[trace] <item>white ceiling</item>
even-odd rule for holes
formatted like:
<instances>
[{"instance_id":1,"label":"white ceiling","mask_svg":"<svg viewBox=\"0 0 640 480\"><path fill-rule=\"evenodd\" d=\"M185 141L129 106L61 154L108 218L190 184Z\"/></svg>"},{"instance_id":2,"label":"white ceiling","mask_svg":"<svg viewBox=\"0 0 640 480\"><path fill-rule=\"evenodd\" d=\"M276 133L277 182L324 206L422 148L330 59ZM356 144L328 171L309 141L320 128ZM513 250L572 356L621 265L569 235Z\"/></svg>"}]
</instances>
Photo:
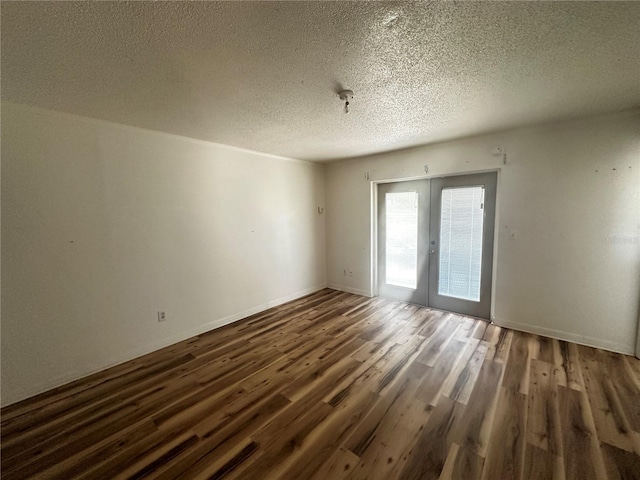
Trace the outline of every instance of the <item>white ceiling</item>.
<instances>
[{"instance_id":1,"label":"white ceiling","mask_svg":"<svg viewBox=\"0 0 640 480\"><path fill-rule=\"evenodd\" d=\"M384 151L535 123L630 108L640 105L640 3L596 2L477 3L377 2L317 2L2 2L2 95L4 99L294 158L326 160ZM343 87L355 90L351 113L346 115L336 93Z\"/></svg>"}]
</instances>

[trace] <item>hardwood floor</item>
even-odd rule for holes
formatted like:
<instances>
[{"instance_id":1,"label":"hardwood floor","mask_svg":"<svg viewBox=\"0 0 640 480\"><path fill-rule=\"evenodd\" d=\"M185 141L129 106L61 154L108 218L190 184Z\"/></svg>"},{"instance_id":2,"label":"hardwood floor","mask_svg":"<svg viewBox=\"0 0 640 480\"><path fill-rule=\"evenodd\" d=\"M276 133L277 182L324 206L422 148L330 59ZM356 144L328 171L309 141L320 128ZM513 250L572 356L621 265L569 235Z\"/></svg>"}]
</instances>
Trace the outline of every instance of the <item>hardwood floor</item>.
<instances>
[{"instance_id":1,"label":"hardwood floor","mask_svg":"<svg viewBox=\"0 0 640 480\"><path fill-rule=\"evenodd\" d=\"M640 479L640 359L500 328L477 320L378 298L365 298L328 289L188 340L1 410L1 463L3 480L24 478L87 479L133 478L186 479L444 479Z\"/></svg>"}]
</instances>

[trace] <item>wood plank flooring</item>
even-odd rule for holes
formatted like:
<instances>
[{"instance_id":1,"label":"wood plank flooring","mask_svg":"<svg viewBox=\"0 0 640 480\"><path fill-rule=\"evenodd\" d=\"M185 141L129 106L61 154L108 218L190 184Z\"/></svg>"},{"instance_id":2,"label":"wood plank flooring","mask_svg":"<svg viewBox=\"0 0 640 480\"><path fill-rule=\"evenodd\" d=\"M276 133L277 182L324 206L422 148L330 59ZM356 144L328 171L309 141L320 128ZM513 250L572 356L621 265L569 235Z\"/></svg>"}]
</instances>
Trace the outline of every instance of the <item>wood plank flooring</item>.
<instances>
[{"instance_id":1,"label":"wood plank flooring","mask_svg":"<svg viewBox=\"0 0 640 480\"><path fill-rule=\"evenodd\" d=\"M324 480L419 479L528 479L640 479L640 361L635 358L501 328L477 320L378 298L367 298L327 289L107 370L6 408L1 411L1 464L3 480L30 478L67 479L155 478L160 479L310 479Z\"/></svg>"}]
</instances>

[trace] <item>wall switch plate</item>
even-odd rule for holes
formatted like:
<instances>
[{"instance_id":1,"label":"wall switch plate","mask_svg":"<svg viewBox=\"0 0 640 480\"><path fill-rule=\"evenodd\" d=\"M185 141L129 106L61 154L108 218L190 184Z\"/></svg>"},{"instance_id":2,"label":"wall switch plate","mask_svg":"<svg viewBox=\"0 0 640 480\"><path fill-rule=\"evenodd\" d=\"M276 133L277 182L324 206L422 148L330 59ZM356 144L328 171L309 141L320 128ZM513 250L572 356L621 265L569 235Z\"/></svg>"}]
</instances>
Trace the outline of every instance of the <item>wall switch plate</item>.
<instances>
[{"instance_id":1,"label":"wall switch plate","mask_svg":"<svg viewBox=\"0 0 640 480\"><path fill-rule=\"evenodd\" d=\"M164 311L158 311L157 318L158 318L158 322L162 322L166 320L167 319L166 312Z\"/></svg>"}]
</instances>

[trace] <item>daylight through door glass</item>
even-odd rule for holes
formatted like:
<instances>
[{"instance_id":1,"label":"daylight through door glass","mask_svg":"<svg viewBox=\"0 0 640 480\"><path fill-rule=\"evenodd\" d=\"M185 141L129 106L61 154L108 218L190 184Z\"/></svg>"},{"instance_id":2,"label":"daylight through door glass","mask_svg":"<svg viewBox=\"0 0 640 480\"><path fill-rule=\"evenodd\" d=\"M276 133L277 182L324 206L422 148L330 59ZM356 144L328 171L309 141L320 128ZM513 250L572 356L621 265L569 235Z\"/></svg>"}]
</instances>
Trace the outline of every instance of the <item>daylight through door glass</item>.
<instances>
[{"instance_id":1,"label":"daylight through door glass","mask_svg":"<svg viewBox=\"0 0 640 480\"><path fill-rule=\"evenodd\" d=\"M417 259L418 237L418 209L417 192L399 192L397 193L386 193L385 199L386 207L386 249L385 253L386 263L386 284L416 289L417 285Z\"/></svg>"},{"instance_id":2,"label":"daylight through door glass","mask_svg":"<svg viewBox=\"0 0 640 480\"><path fill-rule=\"evenodd\" d=\"M440 241L438 287L438 294L472 301L480 302L480 293L483 231L484 215L483 216L484 186L473 186L471 187L443 188L441 200Z\"/></svg>"}]
</instances>

